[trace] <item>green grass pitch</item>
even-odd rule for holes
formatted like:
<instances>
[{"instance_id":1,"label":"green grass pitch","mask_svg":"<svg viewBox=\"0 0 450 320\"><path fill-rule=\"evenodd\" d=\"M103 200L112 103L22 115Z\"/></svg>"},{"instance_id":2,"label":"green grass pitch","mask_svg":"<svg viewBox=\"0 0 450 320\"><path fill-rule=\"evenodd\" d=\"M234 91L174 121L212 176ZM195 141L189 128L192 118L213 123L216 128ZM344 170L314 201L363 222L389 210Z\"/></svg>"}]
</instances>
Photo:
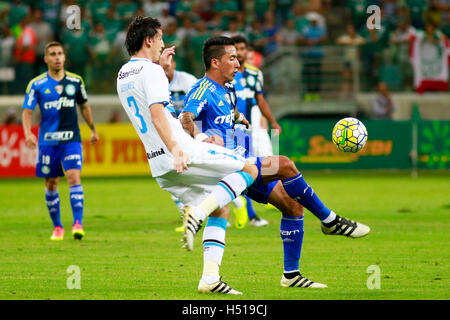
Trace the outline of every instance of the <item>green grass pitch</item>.
<instances>
[{"instance_id":1,"label":"green grass pitch","mask_svg":"<svg viewBox=\"0 0 450 320\"><path fill-rule=\"evenodd\" d=\"M84 179L85 201L84 225L87 236L81 241L73 241L70 234L72 220L66 180L63 179L59 188L63 223L67 237L61 242L49 241L52 229L45 204L43 180L38 179L0 180L0 299L244 299L248 300L356 299L450 299L450 172L421 172L418 179L412 179L408 173L384 171L380 172L305 172L304 176L327 206L342 215L367 224L373 229L367 237L358 239L322 235L319 223L311 213L305 211L305 233L300 267L303 274L313 280L327 284L329 289L281 288L279 284L283 268L282 243L279 234L280 213L256 204L257 212L271 223L262 229L248 226L244 229L228 228L225 253L221 269L223 279L236 289L245 293L241 296L199 295L196 289L202 270L201 234L197 236L193 253L181 249L181 235L173 230L180 225L179 215L167 192L161 190L152 178ZM68 290L66 281L70 275L67 270L70 265L80 266L81 274L81 289ZM377 265L380 269L380 289L369 290L367 267Z\"/></svg>"}]
</instances>

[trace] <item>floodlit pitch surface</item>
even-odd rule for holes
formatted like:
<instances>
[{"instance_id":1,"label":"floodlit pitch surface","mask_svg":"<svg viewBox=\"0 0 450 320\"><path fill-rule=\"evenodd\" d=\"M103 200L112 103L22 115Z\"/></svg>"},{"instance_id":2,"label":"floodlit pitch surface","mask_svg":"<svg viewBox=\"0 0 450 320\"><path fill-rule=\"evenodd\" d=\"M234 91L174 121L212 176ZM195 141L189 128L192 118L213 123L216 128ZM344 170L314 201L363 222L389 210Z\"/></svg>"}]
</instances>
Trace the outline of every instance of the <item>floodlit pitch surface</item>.
<instances>
[{"instance_id":1,"label":"floodlit pitch surface","mask_svg":"<svg viewBox=\"0 0 450 320\"><path fill-rule=\"evenodd\" d=\"M351 172L333 173L307 172L303 175L327 205L338 213L369 225L372 231L366 238L356 239L322 235L319 223L311 213L306 212L304 241L300 266L302 273L309 278L328 285L329 289L281 288L279 284L283 269L282 243L279 234L280 213L256 204L257 212L271 223L262 229L247 226L243 229L228 228L225 253L221 270L222 279L236 289L244 292L243 296L199 295L196 289L202 270L202 256L201 233L196 237L194 252L188 252L181 248L181 235L173 230L180 225L178 212L168 193L160 189L152 178L84 179L85 201L84 221L86 238L75 242L71 237L72 220L66 180L63 179L59 188L63 223L67 234L62 242L50 242L52 227L44 200L44 185L41 179L0 180L0 299L288 299L450 299L450 172L421 172L418 179L410 178L409 173L383 172ZM67 283L76 284L73 273L67 273L69 266L79 266L79 289L68 289ZM379 267L379 277L374 271Z\"/></svg>"}]
</instances>

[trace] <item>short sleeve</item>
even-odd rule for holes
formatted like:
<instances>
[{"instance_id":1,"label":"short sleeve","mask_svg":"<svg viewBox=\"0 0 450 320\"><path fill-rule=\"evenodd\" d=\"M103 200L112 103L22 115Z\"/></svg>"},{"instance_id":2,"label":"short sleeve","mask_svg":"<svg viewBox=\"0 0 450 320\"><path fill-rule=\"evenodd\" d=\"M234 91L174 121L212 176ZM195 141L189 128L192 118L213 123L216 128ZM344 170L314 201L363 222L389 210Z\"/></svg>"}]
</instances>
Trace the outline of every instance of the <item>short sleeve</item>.
<instances>
[{"instance_id":1,"label":"short sleeve","mask_svg":"<svg viewBox=\"0 0 450 320\"><path fill-rule=\"evenodd\" d=\"M192 112L195 116L197 118L203 109L208 103L208 99L205 96L207 95L206 91L205 94L200 98L196 97L195 91L194 93L190 95L188 94L185 99L184 103L185 107L183 108L183 112Z\"/></svg>"},{"instance_id":2,"label":"short sleeve","mask_svg":"<svg viewBox=\"0 0 450 320\"><path fill-rule=\"evenodd\" d=\"M144 87L146 97L148 102L148 106L159 103L166 105L170 103L170 98L169 83L164 71L161 66L155 64L153 70L145 70L146 74L146 81L144 82L145 88Z\"/></svg>"},{"instance_id":3,"label":"short sleeve","mask_svg":"<svg viewBox=\"0 0 450 320\"><path fill-rule=\"evenodd\" d=\"M34 81L32 81L34 80L30 81L27 87L23 105L22 106L23 109L29 109L34 110L38 101L39 96L39 92L36 88Z\"/></svg>"}]
</instances>

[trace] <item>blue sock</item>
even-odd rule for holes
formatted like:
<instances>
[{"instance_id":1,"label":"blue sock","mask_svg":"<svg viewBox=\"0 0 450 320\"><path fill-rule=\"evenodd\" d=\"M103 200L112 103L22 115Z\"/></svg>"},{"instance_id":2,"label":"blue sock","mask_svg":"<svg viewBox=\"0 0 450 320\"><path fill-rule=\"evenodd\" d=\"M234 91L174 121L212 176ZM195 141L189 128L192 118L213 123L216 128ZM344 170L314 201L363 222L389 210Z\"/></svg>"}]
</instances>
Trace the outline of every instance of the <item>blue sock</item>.
<instances>
[{"instance_id":1,"label":"blue sock","mask_svg":"<svg viewBox=\"0 0 450 320\"><path fill-rule=\"evenodd\" d=\"M310 211L318 218L322 221L326 219L330 214L331 210L326 207L321 201L315 193L313 189L307 184L303 178L301 172L299 174L291 178L282 181L284 189L285 189L289 196L301 204Z\"/></svg>"},{"instance_id":2,"label":"blue sock","mask_svg":"<svg viewBox=\"0 0 450 320\"><path fill-rule=\"evenodd\" d=\"M74 225L78 220L78 224L82 224L83 213L84 203L84 194L83 189L81 185L74 185L69 188L70 194L70 200L72 209Z\"/></svg>"},{"instance_id":3,"label":"blue sock","mask_svg":"<svg viewBox=\"0 0 450 320\"><path fill-rule=\"evenodd\" d=\"M51 190L46 189L45 192L45 198L49 213L53 223L54 227L63 227L60 218L60 201L59 197L58 190L51 191Z\"/></svg>"},{"instance_id":4,"label":"blue sock","mask_svg":"<svg viewBox=\"0 0 450 320\"><path fill-rule=\"evenodd\" d=\"M252 200L248 197L249 196L243 195L246 199L246 204L248 215L248 219L250 220L257 215L253 207Z\"/></svg>"},{"instance_id":5,"label":"blue sock","mask_svg":"<svg viewBox=\"0 0 450 320\"><path fill-rule=\"evenodd\" d=\"M299 262L301 254L302 242L304 233L303 226L303 216L299 217L288 217L283 215L281 220L280 229L280 234L283 242L284 256L284 272L288 273L296 271L299 271Z\"/></svg>"}]
</instances>

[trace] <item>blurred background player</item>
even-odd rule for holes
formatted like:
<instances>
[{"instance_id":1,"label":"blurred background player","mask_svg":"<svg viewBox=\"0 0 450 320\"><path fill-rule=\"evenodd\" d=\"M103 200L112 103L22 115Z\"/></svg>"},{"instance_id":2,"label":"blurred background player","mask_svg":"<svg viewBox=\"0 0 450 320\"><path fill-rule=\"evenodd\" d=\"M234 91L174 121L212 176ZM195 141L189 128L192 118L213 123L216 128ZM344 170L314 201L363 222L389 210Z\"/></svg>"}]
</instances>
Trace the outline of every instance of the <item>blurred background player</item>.
<instances>
[{"instance_id":1,"label":"blurred background player","mask_svg":"<svg viewBox=\"0 0 450 320\"><path fill-rule=\"evenodd\" d=\"M45 197L50 216L54 226L54 230L50 240L63 240L64 232L60 217L60 200L58 190L59 178L66 172L70 193L70 199L73 216L72 236L76 239L82 239L85 234L82 224L84 204L84 194L80 177L82 165L82 146L77 117L76 104L80 107L81 114L92 132L89 142L94 143L98 141L98 135L96 131L83 80L79 75L64 70L65 56L62 45L58 42L50 42L45 47L45 53L44 60L48 67L48 72L42 74L31 80L28 85L23 105L22 122L27 146L31 148L38 146L38 155L36 169L36 176L45 178ZM32 112L35 108L39 104L41 115L39 139L31 132L32 118Z\"/></svg>"},{"instance_id":2,"label":"blurred background player","mask_svg":"<svg viewBox=\"0 0 450 320\"><path fill-rule=\"evenodd\" d=\"M268 133L267 120L268 118L273 129L280 133L281 128L272 114L268 104L264 97L263 82L263 76L261 71L256 67L246 62L248 53L248 40L243 36L239 35L232 38L235 43L237 54L237 58L240 64L233 83L236 91L237 99L237 109L247 118L251 125L251 141L248 146L254 156L260 157L273 155L271 142ZM236 206L236 217L242 217L241 211L247 210L248 219L252 226L258 227L267 225L268 221L259 217L256 213L250 199L245 195L240 197L233 202ZM236 225L239 227L244 227L246 221L242 219L236 219ZM240 130L246 130L242 126L237 125L236 133L239 134Z\"/></svg>"}]
</instances>

